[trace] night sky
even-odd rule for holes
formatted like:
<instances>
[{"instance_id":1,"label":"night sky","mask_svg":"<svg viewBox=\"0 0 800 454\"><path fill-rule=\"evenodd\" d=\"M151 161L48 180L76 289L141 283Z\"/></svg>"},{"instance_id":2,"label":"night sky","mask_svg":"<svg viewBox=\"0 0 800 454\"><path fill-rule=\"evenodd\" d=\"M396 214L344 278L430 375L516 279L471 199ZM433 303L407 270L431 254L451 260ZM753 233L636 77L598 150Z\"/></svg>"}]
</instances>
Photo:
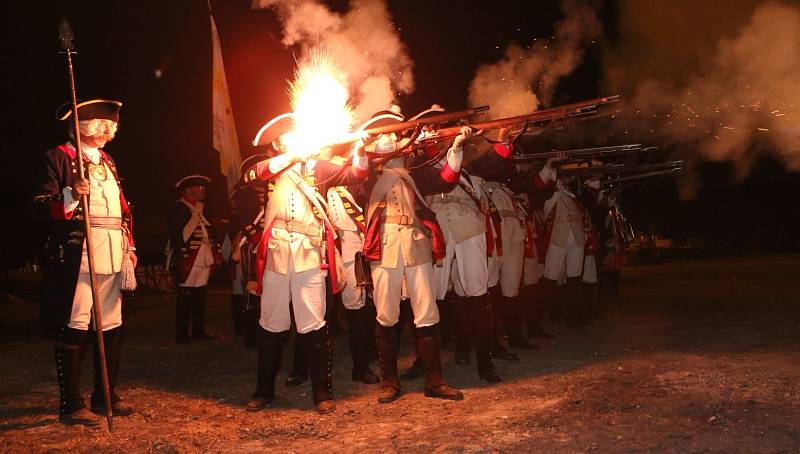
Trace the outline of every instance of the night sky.
<instances>
[{"instance_id":1,"label":"night sky","mask_svg":"<svg viewBox=\"0 0 800 454\"><path fill-rule=\"evenodd\" d=\"M5 72L7 99L6 130L0 167L2 187L9 220L3 224L3 262L11 265L35 254L42 241L41 230L27 220L26 209L31 188L31 173L43 151L64 142L67 126L54 120L54 110L69 97L65 59L59 52L58 20L65 16L71 20L76 37L76 78L79 97L109 97L124 101L118 137L105 148L117 160L127 197L133 203L138 246L157 252L163 247L164 214L175 198L171 184L185 174L200 172L216 178L209 209L215 218L225 215L224 181L218 173L218 155L211 147L211 53L208 14L205 0L88 2L25 1L6 4ZM562 15L559 1L514 2L392 1L388 6L414 64L416 92L398 100L406 113L419 111L436 102L452 110L466 107L467 88L479 64L498 60L509 43L548 38ZM734 243L737 250L795 250L800 246L796 234L800 228L800 210L794 198L800 189L800 178L768 158L755 163L751 176L737 182L728 163L702 165L703 184L696 200L680 201L671 181L640 187L623 197L623 207L638 228L679 238L711 238ZM248 1L214 1L215 13L243 158L252 154L251 140L258 128L272 117L288 110L286 83L294 68L294 55L280 43L281 28L272 11L252 10ZM559 83L553 102L557 104L608 94L607 65L630 65L630 80L640 72L661 71L665 58L676 64L664 77L683 78L680 67L693 65L708 52L708 36L675 35L673 40L629 40L631 11L621 14L620 2L608 0L598 10L605 36L588 50L578 69ZM758 1L724 2L726 11L716 25L709 26L704 13L717 10L721 2L707 2L710 8L687 10L693 2L676 2L671 19L687 25L684 32L696 30L719 35L741 24ZM346 10L347 2L332 2L333 9ZM658 17L648 16L644 23L658 22ZM634 82L621 80L620 89ZM647 14L646 7L632 13ZM155 78L156 68L164 75Z\"/></svg>"}]
</instances>

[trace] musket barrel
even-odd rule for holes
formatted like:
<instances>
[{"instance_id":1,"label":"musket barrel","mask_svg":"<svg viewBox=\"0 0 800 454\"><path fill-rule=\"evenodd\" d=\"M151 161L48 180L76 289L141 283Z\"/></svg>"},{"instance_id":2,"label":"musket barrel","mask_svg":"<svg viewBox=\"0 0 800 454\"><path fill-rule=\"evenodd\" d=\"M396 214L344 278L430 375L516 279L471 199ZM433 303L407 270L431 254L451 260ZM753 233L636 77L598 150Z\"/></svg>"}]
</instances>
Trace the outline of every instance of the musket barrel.
<instances>
[{"instance_id":1,"label":"musket barrel","mask_svg":"<svg viewBox=\"0 0 800 454\"><path fill-rule=\"evenodd\" d=\"M393 133L422 126L437 124L466 118L470 116L484 113L488 111L490 107L486 105L457 112L444 113L423 118L416 120L403 122L391 125L367 129L363 131L366 135L376 135Z\"/></svg>"}]
</instances>

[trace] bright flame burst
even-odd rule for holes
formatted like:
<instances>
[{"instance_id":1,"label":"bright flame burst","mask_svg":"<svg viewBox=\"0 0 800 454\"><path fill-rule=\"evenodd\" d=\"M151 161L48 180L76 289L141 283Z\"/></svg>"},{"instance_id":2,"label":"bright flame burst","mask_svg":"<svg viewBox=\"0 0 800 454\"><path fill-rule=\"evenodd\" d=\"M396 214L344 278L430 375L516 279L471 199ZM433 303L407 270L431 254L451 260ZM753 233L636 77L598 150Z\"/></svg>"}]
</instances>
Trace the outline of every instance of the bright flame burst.
<instances>
[{"instance_id":1,"label":"bright flame burst","mask_svg":"<svg viewBox=\"0 0 800 454\"><path fill-rule=\"evenodd\" d=\"M288 152L300 155L310 155L322 149L327 145L335 143L347 137L353 123L353 109L348 103L349 96L346 76L333 60L328 52L323 50L315 52L298 63L293 82L289 82L289 93L294 114L294 129L281 138Z\"/></svg>"}]
</instances>

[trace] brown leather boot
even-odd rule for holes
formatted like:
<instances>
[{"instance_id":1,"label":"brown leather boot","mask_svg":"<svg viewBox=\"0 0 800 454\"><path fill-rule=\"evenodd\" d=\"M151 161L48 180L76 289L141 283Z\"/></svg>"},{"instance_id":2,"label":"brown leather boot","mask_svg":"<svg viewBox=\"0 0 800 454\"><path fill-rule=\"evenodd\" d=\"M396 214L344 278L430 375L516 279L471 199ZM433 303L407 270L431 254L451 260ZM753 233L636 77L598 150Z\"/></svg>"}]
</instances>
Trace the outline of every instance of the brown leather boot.
<instances>
[{"instance_id":1,"label":"brown leather boot","mask_svg":"<svg viewBox=\"0 0 800 454\"><path fill-rule=\"evenodd\" d=\"M438 325L430 326L416 329L416 342L425 373L425 396L453 400L463 400L463 395L461 392L450 387L444 380L442 376L440 344L438 338Z\"/></svg>"},{"instance_id":2,"label":"brown leather boot","mask_svg":"<svg viewBox=\"0 0 800 454\"><path fill-rule=\"evenodd\" d=\"M88 410L81 396L80 391L81 360L83 356L83 352L87 347L87 331L78 330L65 327L59 332L59 340L55 347L55 361L60 394L59 409L59 418L64 424L73 425L83 425L92 427L102 425L102 419Z\"/></svg>"},{"instance_id":3,"label":"brown leather boot","mask_svg":"<svg viewBox=\"0 0 800 454\"><path fill-rule=\"evenodd\" d=\"M397 361L397 335L395 326L385 327L378 324L375 329L376 345L380 368L381 380L380 387L381 387L378 399L378 403L389 403L394 401L400 396L401 388L398 376Z\"/></svg>"}]
</instances>

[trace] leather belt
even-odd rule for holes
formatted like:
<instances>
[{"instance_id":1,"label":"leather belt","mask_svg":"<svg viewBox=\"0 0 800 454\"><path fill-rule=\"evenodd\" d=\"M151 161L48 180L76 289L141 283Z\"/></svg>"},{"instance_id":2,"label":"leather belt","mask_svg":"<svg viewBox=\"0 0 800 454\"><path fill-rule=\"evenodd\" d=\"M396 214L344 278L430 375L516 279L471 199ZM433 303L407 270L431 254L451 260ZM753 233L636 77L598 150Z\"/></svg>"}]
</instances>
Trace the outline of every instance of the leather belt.
<instances>
[{"instance_id":1,"label":"leather belt","mask_svg":"<svg viewBox=\"0 0 800 454\"><path fill-rule=\"evenodd\" d=\"M414 220L413 216L411 217L404 215L385 215L384 223L389 224L408 225L412 225Z\"/></svg>"},{"instance_id":2,"label":"leather belt","mask_svg":"<svg viewBox=\"0 0 800 454\"><path fill-rule=\"evenodd\" d=\"M463 204L469 206L475 206L475 202L471 198L467 197L456 196L447 194L441 194L433 197L432 204L436 204L438 203L442 204L453 203L458 203Z\"/></svg>"},{"instance_id":3,"label":"leather belt","mask_svg":"<svg viewBox=\"0 0 800 454\"><path fill-rule=\"evenodd\" d=\"M90 223L92 227L96 228L116 230L121 230L122 224L122 218L117 217L90 216Z\"/></svg>"},{"instance_id":4,"label":"leather belt","mask_svg":"<svg viewBox=\"0 0 800 454\"><path fill-rule=\"evenodd\" d=\"M317 237L321 236L321 228L317 226L304 224L298 221L286 221L277 219L273 221L272 227L282 229L290 233L297 232L312 237Z\"/></svg>"}]
</instances>

